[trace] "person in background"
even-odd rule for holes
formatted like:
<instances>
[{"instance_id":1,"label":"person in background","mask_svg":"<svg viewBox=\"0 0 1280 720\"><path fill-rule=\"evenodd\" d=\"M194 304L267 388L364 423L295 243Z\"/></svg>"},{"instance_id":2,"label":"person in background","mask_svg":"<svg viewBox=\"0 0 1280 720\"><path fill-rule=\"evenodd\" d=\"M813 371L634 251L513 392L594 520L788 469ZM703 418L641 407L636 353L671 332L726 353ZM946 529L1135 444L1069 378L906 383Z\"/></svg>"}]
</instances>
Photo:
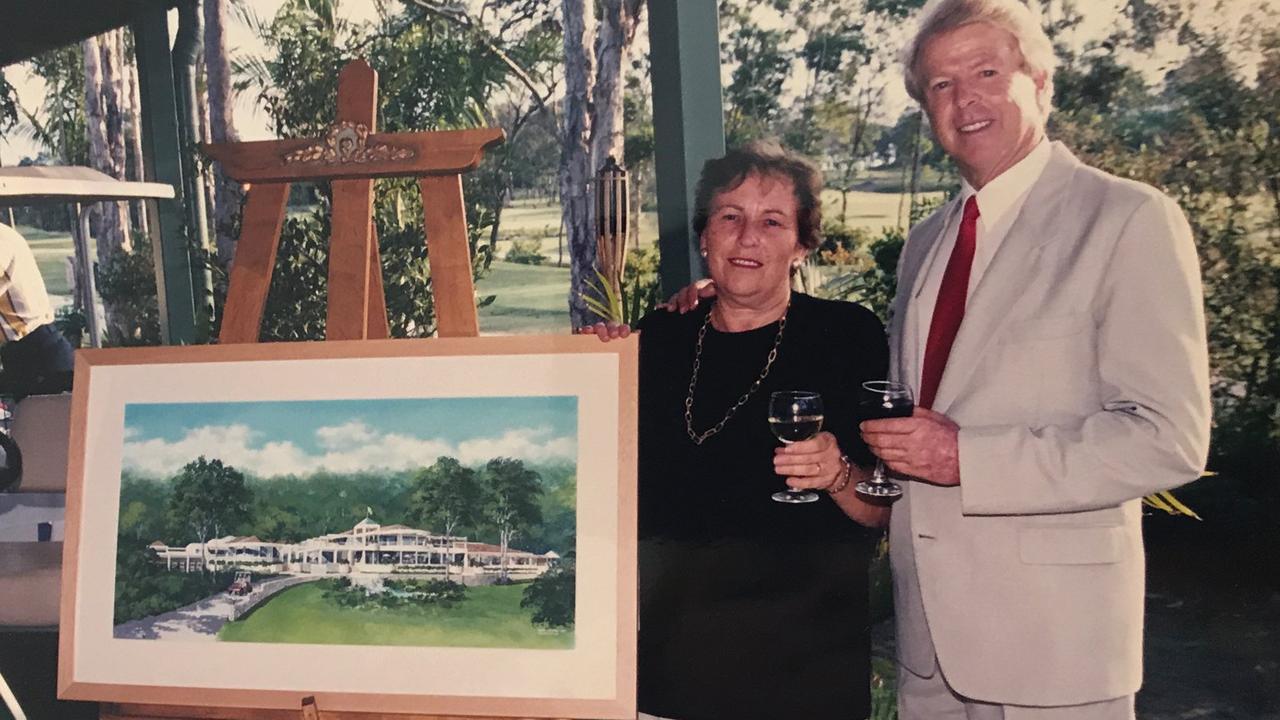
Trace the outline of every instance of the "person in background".
<instances>
[{"instance_id":1,"label":"person in background","mask_svg":"<svg viewBox=\"0 0 1280 720\"><path fill-rule=\"evenodd\" d=\"M0 393L20 397L35 393L54 393L68 390L73 369L73 352L69 343L53 324L53 311L45 285L31 250L24 238L8 225L0 224L0 340L0 366Z\"/></svg>"},{"instance_id":2,"label":"person in background","mask_svg":"<svg viewBox=\"0 0 1280 720\"><path fill-rule=\"evenodd\" d=\"M888 359L883 327L871 312L855 304L822 300L791 291L791 272L819 242L821 178L813 165L771 143L756 143L706 163L697 190L694 226L709 273L719 287L718 299L687 315L656 311L641 320L639 412L640 619L638 673L640 716L692 720L753 719L858 720L870 714L868 566L879 533L867 530L887 523L889 509L862 501L852 488L872 459L857 434L856 402L861 381L884 378ZM820 434L781 448L769 428L767 407L771 391L806 390L821 393L826 410ZM784 484L819 490L819 501L786 505L770 498ZM606 339L628 335L629 327L601 324L583 329Z\"/></svg>"}]
</instances>

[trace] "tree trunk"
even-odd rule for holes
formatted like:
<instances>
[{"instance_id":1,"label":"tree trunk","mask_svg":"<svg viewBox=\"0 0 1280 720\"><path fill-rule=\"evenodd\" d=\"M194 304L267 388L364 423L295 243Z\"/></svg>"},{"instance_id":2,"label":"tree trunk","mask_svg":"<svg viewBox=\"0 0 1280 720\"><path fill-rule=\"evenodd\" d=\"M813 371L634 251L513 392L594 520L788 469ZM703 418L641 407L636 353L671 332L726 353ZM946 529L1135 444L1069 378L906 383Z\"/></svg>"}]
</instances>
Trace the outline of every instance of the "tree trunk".
<instances>
[{"instance_id":1,"label":"tree trunk","mask_svg":"<svg viewBox=\"0 0 1280 720\"><path fill-rule=\"evenodd\" d=\"M509 579L509 575L507 565L508 553L508 549L511 536L511 532L508 528L500 530L500 566L499 579L501 583L506 583Z\"/></svg>"},{"instance_id":2,"label":"tree trunk","mask_svg":"<svg viewBox=\"0 0 1280 720\"><path fill-rule=\"evenodd\" d=\"M910 194L910 205L908 226L913 226L916 221L916 212L920 172L920 148L922 137L922 128L924 120L924 111L920 110L917 114L917 121L914 136L909 190Z\"/></svg>"},{"instance_id":3,"label":"tree trunk","mask_svg":"<svg viewBox=\"0 0 1280 720\"><path fill-rule=\"evenodd\" d=\"M102 91L101 52L98 37L89 37L82 42L84 71L85 123L89 166L100 170L109 165L109 152L106 139L105 112ZM104 220L100 205L94 204L90 211L90 227L92 234L102 243L104 235Z\"/></svg>"},{"instance_id":4,"label":"tree trunk","mask_svg":"<svg viewBox=\"0 0 1280 720\"><path fill-rule=\"evenodd\" d=\"M593 229L593 203L589 183L593 170L591 161L589 105L594 78L594 59L590 50L593 44L594 4L592 0L563 0L563 18L565 65L565 93L562 110L562 153L559 174L563 223L567 232L570 257L570 322L575 329L594 322L596 316L588 310L583 295L594 274L596 244Z\"/></svg>"},{"instance_id":5,"label":"tree trunk","mask_svg":"<svg viewBox=\"0 0 1280 720\"><path fill-rule=\"evenodd\" d=\"M113 61L118 67L113 38L109 34L98 37L90 37L82 42L84 77L85 109L85 128L88 150L88 166L117 179L122 176L123 161L117 172L111 141L112 134L119 138L121 134L118 94L111 87L119 68L112 68ZM120 211L120 203L95 203L90 210L90 229L96 240L97 263L104 263L128 247L126 222ZM81 298L85 314L96 313L96 299L86 292L88 278L78 278L78 284L84 283L84 287L77 287L77 296ZM115 313L111 307L104 307L105 320L104 329L111 329ZM79 267L89 266L92 273L93 264L82 262ZM116 141L123 150L122 141Z\"/></svg>"},{"instance_id":6,"label":"tree trunk","mask_svg":"<svg viewBox=\"0 0 1280 720\"><path fill-rule=\"evenodd\" d=\"M206 218L211 225L206 229L211 233L216 233L216 227L213 222L217 212L216 195L216 182L212 170L201 173L202 189L204 194L206 209ZM207 87L204 92L197 92L196 97L199 123L198 130L198 138L201 143L211 143L211 121ZM205 69L205 56L203 51L195 66L198 89L202 77L208 73ZM208 249L212 252L216 252L216 244Z\"/></svg>"},{"instance_id":7,"label":"tree trunk","mask_svg":"<svg viewBox=\"0 0 1280 720\"><path fill-rule=\"evenodd\" d=\"M635 24L634 18L627 16L624 0L602 0L600 4L602 12L596 44L597 74L592 94L591 142L592 174L596 173L610 155L618 162L623 163L624 130L623 111L623 66L630 26Z\"/></svg>"},{"instance_id":8,"label":"tree trunk","mask_svg":"<svg viewBox=\"0 0 1280 720\"><path fill-rule=\"evenodd\" d=\"M114 178L122 180L126 178L125 172L127 155L124 127L124 107L125 99L123 59L121 48L122 30L116 29L103 35L100 43L101 57L103 114L110 170L106 173ZM130 225L128 202L115 202L104 204L104 214L111 232L119 234L111 240L114 251L131 252L132 248L128 232Z\"/></svg>"},{"instance_id":9,"label":"tree trunk","mask_svg":"<svg viewBox=\"0 0 1280 720\"><path fill-rule=\"evenodd\" d=\"M141 116L140 91L136 58L126 52L124 40L126 34L122 31L120 35L120 46L125 89L124 98L124 105L129 161L127 178L136 181L146 181L141 136ZM150 237L145 201L135 201L133 208L134 225L141 237Z\"/></svg>"},{"instance_id":10,"label":"tree trunk","mask_svg":"<svg viewBox=\"0 0 1280 720\"><path fill-rule=\"evenodd\" d=\"M239 138L232 119L231 72L225 31L227 26L228 0L204 0L204 47L209 116L210 140L215 143L237 142ZM235 232L243 196L242 186L225 175L220 164L215 164L215 198L213 219L217 257L223 264L229 264L233 258L237 237Z\"/></svg>"}]
</instances>

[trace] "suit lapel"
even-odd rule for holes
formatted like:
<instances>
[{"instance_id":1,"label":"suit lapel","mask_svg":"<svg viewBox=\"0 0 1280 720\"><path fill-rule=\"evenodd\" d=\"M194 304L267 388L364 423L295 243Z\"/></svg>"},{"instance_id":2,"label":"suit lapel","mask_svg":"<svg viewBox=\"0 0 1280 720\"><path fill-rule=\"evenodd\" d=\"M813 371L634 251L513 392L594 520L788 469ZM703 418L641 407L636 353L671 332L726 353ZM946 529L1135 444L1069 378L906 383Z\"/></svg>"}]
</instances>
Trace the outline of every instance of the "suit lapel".
<instances>
[{"instance_id":1,"label":"suit lapel","mask_svg":"<svg viewBox=\"0 0 1280 720\"><path fill-rule=\"evenodd\" d=\"M897 374L894 380L914 385L919 374L919 359L912 343L907 340L918 336L918 313L909 312L910 303L920 291L922 277L936 255L941 234L958 208L958 198L954 198L924 221L911 233L900 262L899 285L896 289L892 322L898 329L894 337L892 351L897 361L892 365Z\"/></svg>"},{"instance_id":2,"label":"suit lapel","mask_svg":"<svg viewBox=\"0 0 1280 720\"><path fill-rule=\"evenodd\" d=\"M1067 195L1065 191L1080 163L1061 143L1054 143L1050 160L1028 196L1010 230L968 301L964 317L949 355L933 408L944 414L968 382L990 341L1007 318L1017 299L1037 276L1032 270L1042 247L1058 236L1055 232Z\"/></svg>"}]
</instances>

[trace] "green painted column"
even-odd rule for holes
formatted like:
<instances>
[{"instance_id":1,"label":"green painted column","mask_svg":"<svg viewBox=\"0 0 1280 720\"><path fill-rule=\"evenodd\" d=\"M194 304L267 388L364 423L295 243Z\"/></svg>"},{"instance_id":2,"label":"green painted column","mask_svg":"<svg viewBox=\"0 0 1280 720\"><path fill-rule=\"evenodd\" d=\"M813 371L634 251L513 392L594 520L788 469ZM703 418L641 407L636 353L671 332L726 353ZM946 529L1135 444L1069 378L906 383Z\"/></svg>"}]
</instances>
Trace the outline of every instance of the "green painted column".
<instances>
[{"instance_id":1,"label":"green painted column","mask_svg":"<svg viewBox=\"0 0 1280 720\"><path fill-rule=\"evenodd\" d=\"M162 338L165 344L193 344L196 339L195 299L190 248L183 212L183 180L177 106L167 12L162 6L150 4L140 12L132 26L136 49L141 97L142 141L147 180L172 185L177 194L174 200L156 200L151 219L152 245L155 263Z\"/></svg>"},{"instance_id":2,"label":"green painted column","mask_svg":"<svg viewBox=\"0 0 1280 720\"><path fill-rule=\"evenodd\" d=\"M655 168L657 189L661 279L663 298L703 275L701 261L691 227L696 183L705 160L723 155L725 144L721 90L718 27L718 6L716 0L649 0L650 55L655 139Z\"/></svg>"}]
</instances>

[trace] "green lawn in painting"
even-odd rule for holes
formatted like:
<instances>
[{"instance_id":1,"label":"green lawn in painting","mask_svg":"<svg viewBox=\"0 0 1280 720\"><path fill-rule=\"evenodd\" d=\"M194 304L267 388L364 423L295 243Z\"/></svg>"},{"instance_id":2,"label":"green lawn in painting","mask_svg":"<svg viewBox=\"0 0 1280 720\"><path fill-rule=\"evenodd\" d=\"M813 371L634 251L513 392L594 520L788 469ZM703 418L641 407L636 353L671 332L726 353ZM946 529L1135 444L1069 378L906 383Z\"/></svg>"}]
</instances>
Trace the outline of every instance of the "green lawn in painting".
<instances>
[{"instance_id":1,"label":"green lawn in painting","mask_svg":"<svg viewBox=\"0 0 1280 720\"><path fill-rule=\"evenodd\" d=\"M324 597L325 590L336 586L336 581L325 580L293 587L268 600L242 620L229 623L218 632L221 641L317 644L434 646L539 649L571 649L574 643L573 631L544 631L533 626L530 611L519 606L525 584L467 588L467 600L448 608L431 605L419 607L388 609L345 608Z\"/></svg>"}]
</instances>

